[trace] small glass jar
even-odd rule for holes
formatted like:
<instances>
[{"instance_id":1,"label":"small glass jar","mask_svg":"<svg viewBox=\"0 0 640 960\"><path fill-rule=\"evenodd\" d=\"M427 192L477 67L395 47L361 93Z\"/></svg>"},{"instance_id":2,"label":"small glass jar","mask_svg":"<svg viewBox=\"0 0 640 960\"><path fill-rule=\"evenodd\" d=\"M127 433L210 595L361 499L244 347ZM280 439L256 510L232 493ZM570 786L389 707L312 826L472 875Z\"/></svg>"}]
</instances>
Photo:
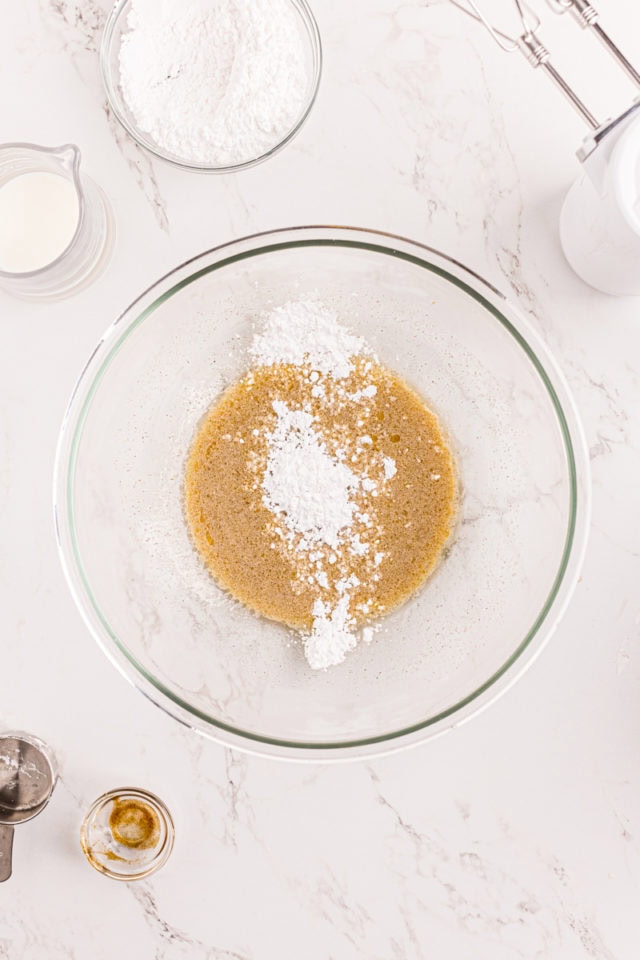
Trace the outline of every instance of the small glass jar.
<instances>
[{"instance_id":1,"label":"small glass jar","mask_svg":"<svg viewBox=\"0 0 640 960\"><path fill-rule=\"evenodd\" d=\"M54 174L70 182L76 192L78 213L76 229L68 244L55 258L36 269L14 272L0 269L0 287L15 296L27 299L55 300L70 296L87 286L105 266L111 250L113 238L112 219L107 201L101 189L88 177L80 172L80 150L71 143L54 149L27 143L0 144L0 190L14 179L29 174Z\"/></svg>"},{"instance_id":2,"label":"small glass jar","mask_svg":"<svg viewBox=\"0 0 640 960\"><path fill-rule=\"evenodd\" d=\"M125 787L107 792L95 801L85 817L81 827L80 836L81 847L89 863L99 872L114 879L128 881L142 879L159 869L167 860L172 850L174 841L174 824L170 812L162 801L152 793L138 788Z\"/></svg>"}]
</instances>

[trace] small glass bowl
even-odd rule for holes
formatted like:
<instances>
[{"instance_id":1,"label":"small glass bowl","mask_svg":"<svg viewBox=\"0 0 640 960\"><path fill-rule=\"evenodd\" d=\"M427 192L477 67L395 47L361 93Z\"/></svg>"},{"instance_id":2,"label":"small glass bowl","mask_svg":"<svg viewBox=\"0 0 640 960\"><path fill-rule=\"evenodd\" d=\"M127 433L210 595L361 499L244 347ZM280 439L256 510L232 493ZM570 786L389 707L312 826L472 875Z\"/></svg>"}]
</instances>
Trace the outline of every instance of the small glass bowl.
<instances>
[{"instance_id":1,"label":"small glass bowl","mask_svg":"<svg viewBox=\"0 0 640 960\"><path fill-rule=\"evenodd\" d=\"M265 153L236 164L218 165L189 160L167 151L145 132L140 130L122 95L120 84L119 53L122 35L127 29L127 20L132 0L117 0L107 20L103 33L100 52L100 64L104 86L111 109L128 134L142 146L157 156L179 167L200 172L224 173L237 171L257 165L277 153L296 136L306 120L316 99L322 68L322 50L319 30L313 14L306 0L289 0L299 20L300 33L306 48L307 85L305 101L301 112L293 126L285 136Z\"/></svg>"},{"instance_id":2,"label":"small glass bowl","mask_svg":"<svg viewBox=\"0 0 640 960\"><path fill-rule=\"evenodd\" d=\"M158 870L167 860L172 850L174 841L174 824L170 812L162 801L152 793L138 788L125 787L106 792L94 802L83 821L80 833L80 841L83 852L91 866L99 872L114 879L128 881L141 879Z\"/></svg>"}]
</instances>

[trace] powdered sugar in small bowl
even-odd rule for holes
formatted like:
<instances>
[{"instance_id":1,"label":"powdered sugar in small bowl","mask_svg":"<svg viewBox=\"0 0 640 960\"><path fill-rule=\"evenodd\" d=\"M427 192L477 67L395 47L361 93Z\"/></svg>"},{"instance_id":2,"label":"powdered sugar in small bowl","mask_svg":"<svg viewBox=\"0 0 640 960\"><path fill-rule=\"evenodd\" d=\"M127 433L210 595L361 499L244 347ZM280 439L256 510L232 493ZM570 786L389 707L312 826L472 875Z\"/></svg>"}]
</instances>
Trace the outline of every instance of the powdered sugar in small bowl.
<instances>
[{"instance_id":1,"label":"powdered sugar in small bowl","mask_svg":"<svg viewBox=\"0 0 640 960\"><path fill-rule=\"evenodd\" d=\"M103 79L110 106L120 123L137 142L156 155L182 167L205 172L228 172L252 166L275 154L299 132L315 100L320 79L322 55L318 27L306 0L252 0L251 5L235 0L143 0L117 0L105 26L100 55Z\"/></svg>"}]
</instances>

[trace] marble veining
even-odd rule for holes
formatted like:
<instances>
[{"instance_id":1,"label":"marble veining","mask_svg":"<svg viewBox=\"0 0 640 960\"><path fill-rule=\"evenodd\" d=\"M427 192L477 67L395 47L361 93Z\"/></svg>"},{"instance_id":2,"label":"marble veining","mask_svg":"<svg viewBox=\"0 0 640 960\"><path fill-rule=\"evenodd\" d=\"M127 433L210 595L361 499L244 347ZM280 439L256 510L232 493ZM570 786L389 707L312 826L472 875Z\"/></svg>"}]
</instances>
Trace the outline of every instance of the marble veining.
<instances>
[{"instance_id":1,"label":"marble veining","mask_svg":"<svg viewBox=\"0 0 640 960\"><path fill-rule=\"evenodd\" d=\"M101 36L109 6L108 2L93 0L82 2L75 0L41 0L40 9L43 20L51 24L62 48L63 54L69 57L82 81L94 81ZM153 157L128 136L115 118L107 101L104 96L103 110L111 135L119 150L136 185L148 201L160 229L168 233L169 225L165 200L158 184Z\"/></svg>"},{"instance_id":2,"label":"marble veining","mask_svg":"<svg viewBox=\"0 0 640 960\"><path fill-rule=\"evenodd\" d=\"M79 144L85 167L110 197L117 225L117 244L105 276L75 299L43 307L0 297L3 348L0 352L0 591L3 613L3 654L0 684L3 724L44 736L56 751L60 775L51 803L41 816L16 829L13 877L0 890L0 959L5 960L111 960L118 955L160 960L441 960L638 960L639 920L640 698L640 497L640 329L637 299L604 297L577 280L561 256L556 227L561 198L579 169L574 154L584 130L537 70L503 54L482 31L442 0L311 0L324 40L325 65L318 101L300 136L273 160L235 176L205 177L174 169L137 148L110 114L99 75L98 47L110 0L27 0L4 6L0 44L0 106L5 140ZM512 690L473 721L418 749L368 763L296 766L236 753L204 740L162 713L123 680L93 643L68 594L58 563L51 519L51 480L55 439L73 383L105 327L149 284L190 256L246 233L312 222L350 223L397 232L445 251L492 281L525 313L552 349L572 388L585 429L593 470L593 528L582 577L565 618L542 656ZM95 874L83 859L78 838L81 817L101 791L130 783L162 795L176 818L176 846L164 870L139 884L118 884ZM563 62L578 85L612 103L618 95L612 74L591 65L588 38L564 18ZM634 0L610 0L602 14L633 60L640 63L640 15ZM546 4L531 0L548 22Z\"/></svg>"},{"instance_id":3,"label":"marble veining","mask_svg":"<svg viewBox=\"0 0 640 960\"><path fill-rule=\"evenodd\" d=\"M63 49L74 58L80 53L95 54L99 49L101 33L106 19L107 4L90 0L83 2L76 0L41 0L40 5L41 16L51 18L58 28Z\"/></svg>"},{"instance_id":4,"label":"marble veining","mask_svg":"<svg viewBox=\"0 0 640 960\"><path fill-rule=\"evenodd\" d=\"M166 203L159 186L155 170L155 162L151 155L128 136L114 116L109 104L105 101L103 109L112 136L127 165L128 169L136 184L145 197L151 208L155 219L160 229L166 233L169 233L169 220L166 207Z\"/></svg>"}]
</instances>

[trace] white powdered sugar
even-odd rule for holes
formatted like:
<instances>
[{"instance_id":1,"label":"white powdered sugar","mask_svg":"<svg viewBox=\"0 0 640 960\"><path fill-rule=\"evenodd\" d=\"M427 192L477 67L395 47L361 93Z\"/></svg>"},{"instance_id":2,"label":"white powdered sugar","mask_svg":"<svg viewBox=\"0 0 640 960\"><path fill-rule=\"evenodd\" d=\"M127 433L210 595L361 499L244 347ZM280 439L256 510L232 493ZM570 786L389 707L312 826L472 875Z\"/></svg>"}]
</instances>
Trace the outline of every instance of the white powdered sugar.
<instances>
[{"instance_id":1,"label":"white powdered sugar","mask_svg":"<svg viewBox=\"0 0 640 960\"><path fill-rule=\"evenodd\" d=\"M254 338L250 350L253 359L260 364L288 363L298 365L309 364L317 374L329 374L338 379L348 376L353 370L352 360L353 356L369 354L370 350L363 339L352 334L339 324L336 313L314 300L287 303L273 310L264 318L260 332Z\"/></svg>"},{"instance_id":2,"label":"white powdered sugar","mask_svg":"<svg viewBox=\"0 0 640 960\"><path fill-rule=\"evenodd\" d=\"M390 457L383 457L383 463L385 478L388 480L393 478L397 472L395 461Z\"/></svg>"},{"instance_id":3,"label":"white powdered sugar","mask_svg":"<svg viewBox=\"0 0 640 960\"><path fill-rule=\"evenodd\" d=\"M121 93L140 130L148 134L158 146L186 161L216 166L231 165L253 160L271 150L291 131L301 114L306 99L307 81L304 47L293 5L287 0L132 0L126 31L122 37L119 60Z\"/></svg>"},{"instance_id":4,"label":"white powdered sugar","mask_svg":"<svg viewBox=\"0 0 640 960\"><path fill-rule=\"evenodd\" d=\"M357 640L349 615L349 596L345 593L338 601L333 610L321 600L316 601L313 608L314 621L311 633L305 640L305 654L308 662L312 669L323 669L341 662L345 659L346 654L355 648Z\"/></svg>"},{"instance_id":5,"label":"white powdered sugar","mask_svg":"<svg viewBox=\"0 0 640 960\"><path fill-rule=\"evenodd\" d=\"M360 461L360 472L348 466L346 449L334 443L331 451L308 404L296 408L281 398L274 401L275 424L266 432L267 454L261 477L262 502L274 516L274 534L299 559L300 579L327 592L314 601L312 630L305 638L305 654L312 669L323 669L341 662L357 643L356 617L351 605L354 592L362 583L349 569L349 557L363 559L367 578L373 584L380 578L378 569L385 555L366 541L374 526L372 518L359 504L363 497L375 497L397 472L394 459L372 451L372 438L366 434L355 438L355 450L350 459ZM318 302L307 300L278 307L265 316L249 350L257 365L289 364L299 366L314 398L325 398L330 389L344 403L365 403L377 395L376 384L366 384L351 393L338 384L354 372L354 359L373 356L366 342L340 325L334 312ZM374 629L368 626L362 636L369 642ZM369 600L358 608L363 612L369 609ZM371 370L371 362L366 361L363 370Z\"/></svg>"},{"instance_id":6,"label":"white powdered sugar","mask_svg":"<svg viewBox=\"0 0 640 960\"><path fill-rule=\"evenodd\" d=\"M339 462L329 454L323 440L313 428L313 415L303 410L291 411L283 401L273 401L277 419L275 429L267 435L269 450L267 464L262 483L264 504L274 513L283 515L283 522L290 531L302 534L308 548L314 543L324 543L336 549L339 545L341 532L352 523L356 503L351 498L351 493L359 487L360 479L344 464Z\"/></svg>"}]
</instances>

